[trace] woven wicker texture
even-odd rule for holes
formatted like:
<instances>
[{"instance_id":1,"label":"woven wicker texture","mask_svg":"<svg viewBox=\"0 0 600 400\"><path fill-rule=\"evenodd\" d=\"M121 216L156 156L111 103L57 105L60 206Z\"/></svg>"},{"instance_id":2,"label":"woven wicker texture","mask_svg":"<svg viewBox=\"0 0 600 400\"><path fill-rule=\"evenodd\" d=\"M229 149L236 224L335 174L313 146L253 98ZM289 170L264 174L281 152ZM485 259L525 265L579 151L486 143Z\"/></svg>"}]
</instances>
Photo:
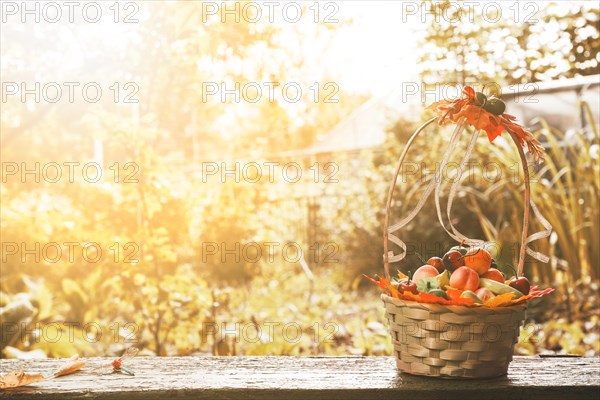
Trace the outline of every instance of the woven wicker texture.
<instances>
[{"instance_id":1,"label":"woven wicker texture","mask_svg":"<svg viewBox=\"0 0 600 400\"><path fill-rule=\"evenodd\" d=\"M480 307L450 306L406 301L385 295L381 296L385 306L389 329L391 334L397 366L402 371L411 374L445 378L485 378L505 375L513 353L513 347L519 337L519 328L525 316L526 305L494 308Z\"/></svg>"}]
</instances>

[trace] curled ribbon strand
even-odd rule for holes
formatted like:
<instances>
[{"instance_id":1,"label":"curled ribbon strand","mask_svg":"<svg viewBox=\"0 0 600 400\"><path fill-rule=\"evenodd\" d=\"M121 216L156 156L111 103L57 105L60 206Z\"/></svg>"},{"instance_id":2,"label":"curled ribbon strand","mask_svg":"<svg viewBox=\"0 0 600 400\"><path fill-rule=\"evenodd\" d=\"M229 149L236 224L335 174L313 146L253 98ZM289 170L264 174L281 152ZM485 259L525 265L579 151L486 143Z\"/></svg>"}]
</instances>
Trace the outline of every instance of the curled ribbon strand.
<instances>
[{"instance_id":1,"label":"curled ribbon strand","mask_svg":"<svg viewBox=\"0 0 600 400\"><path fill-rule=\"evenodd\" d=\"M463 172L463 168L466 167L471 155L479 135L479 130L476 130L471 138L464 156L459 167L457 179L452 183L448 197L448 201L446 211L449 225L452 232L448 231L444 223L442 218L439 194L440 187L436 187L436 208L439 222L444 229L452 238L458 242L464 241L467 244L473 246L479 246L485 243L483 240L471 239L465 236L454 227L451 217L451 212L453 201L460 183L460 178ZM465 124L464 120L460 123Z\"/></svg>"},{"instance_id":2,"label":"curled ribbon strand","mask_svg":"<svg viewBox=\"0 0 600 400\"><path fill-rule=\"evenodd\" d=\"M413 220L415 216L419 213L433 190L438 187L441 181L441 174L447 162L457 143L459 136L465 128L464 124L458 124L452 136L448 146L440 164L436 170L434 177L429 183L421 198L413 210L399 222L387 228L387 238L401 248L402 252L398 254L390 253L384 254L384 258L387 254L387 262L395 262L400 261L406 257L406 244L393 233L401 229ZM399 167L397 172L399 172L405 154L404 152L399 163Z\"/></svg>"},{"instance_id":3,"label":"curled ribbon strand","mask_svg":"<svg viewBox=\"0 0 600 400\"><path fill-rule=\"evenodd\" d=\"M442 215L440 201L440 196L442 179L441 175L451 155L455 149L461 134L466 128L466 119L462 118L459 120L440 163L433 178L428 184L421 198L411 212L399 222L390 226L388 224L392 197L394 188L405 157L412 142L420 132L436 118L425 123L417 130L409 140L401 155L394 177L388 198L386 221L388 227L384 233L384 256L386 276L389 280L389 264L403 260L406 256L407 248L405 243L395 233L410 223L420 211L433 190L434 192L436 209L438 220L448 235L458 242L463 241L470 245L482 245L486 241L468 238L454 227L451 218L451 211L454 199L460 183L460 177L470 158L479 135L479 129L472 135L460 165L458 178L451 184L446 211L450 230L445 225ZM521 274L525 252L532 257L542 262L548 262L549 257L540 252L535 251L527 245L532 242L550 236L552 227L548 220L544 218L532 200L526 194L526 199L536 217L545 229L526 237L522 245L519 269ZM398 246L401 251L397 254L388 250L388 240ZM524 221L524 231L526 234L528 217L528 207L526 207ZM528 185L525 192L529 191Z\"/></svg>"},{"instance_id":4,"label":"curled ribbon strand","mask_svg":"<svg viewBox=\"0 0 600 400\"><path fill-rule=\"evenodd\" d=\"M526 245L532 242L540 239L545 238L550 236L552 232L552 226L548 220L543 216L533 201L532 199L530 203L535 216L540 222L544 228L544 230L539 231L529 236L526 241ZM528 246L526 248L527 254L528 254L539 261L546 263L549 261L549 257L541 252L535 251Z\"/></svg>"}]
</instances>

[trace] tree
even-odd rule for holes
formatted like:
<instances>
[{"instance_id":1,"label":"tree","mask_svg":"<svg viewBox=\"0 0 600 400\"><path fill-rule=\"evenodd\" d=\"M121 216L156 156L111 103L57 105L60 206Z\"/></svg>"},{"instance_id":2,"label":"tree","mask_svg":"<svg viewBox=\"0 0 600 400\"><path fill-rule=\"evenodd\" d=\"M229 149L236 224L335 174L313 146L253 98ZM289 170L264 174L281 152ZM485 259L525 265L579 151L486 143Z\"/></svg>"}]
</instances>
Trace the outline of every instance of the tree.
<instances>
[{"instance_id":1,"label":"tree","mask_svg":"<svg viewBox=\"0 0 600 400\"><path fill-rule=\"evenodd\" d=\"M244 224L258 207L234 187L233 194L202 181L201 162L230 160L307 146L357 103L316 103L310 88L313 82L326 83L327 76L315 76L285 39L301 42L303 31L292 24L281 25L230 18L222 23L220 13L210 16L203 14L201 2L140 3L139 23L131 25L112 25L99 29L80 19L67 25L13 21L2 25L2 80L8 82L26 82L28 90L36 83L56 82L63 91L62 103L31 100L25 105L18 94L2 104L1 129L1 161L25 166L58 164L64 176L55 184L29 175L24 181L20 175L3 176L0 211L3 241L42 245L57 242L64 252L56 263L12 256L2 264L1 291L11 296L26 291L35 307L52 304L52 312L34 314L47 321L100 324L107 331L113 321L131 321L138 327L136 337L159 355L191 350L186 341L182 350L177 339L198 328L200 309L210 307L210 290L230 283L213 277L243 273L242 265L202 262L197 240L238 242L253 238L258 223L248 227ZM229 95L224 102L219 94L206 98L206 83L225 84L229 90L253 81L263 88L263 97L255 103ZM70 261L63 242L99 242L105 256L92 263L79 256ZM262 82L279 82L276 98L287 81L300 84L303 94L297 102L271 101ZM88 82L99 84L105 93L99 102L81 101L81 87ZM99 163L104 175L97 183L82 180L82 165L91 162ZM79 162L74 182L70 182L64 162ZM77 81L75 102L69 102L65 82ZM312 24L311 37L334 32L320 25ZM51 350L50 346L43 349L49 354L68 356L72 349ZM138 102L124 103L123 97L131 96ZM114 100L116 80L120 98ZM106 347L112 335L103 336ZM249 274L236 277L247 282ZM102 152L94 151L101 142ZM90 348L79 349L89 355Z\"/></svg>"},{"instance_id":2,"label":"tree","mask_svg":"<svg viewBox=\"0 0 600 400\"><path fill-rule=\"evenodd\" d=\"M422 5L433 12L424 33L419 58L422 65L421 76L425 84L448 83L496 82L500 85L532 82L600 73L600 50L599 9L597 4L591 2L567 3L544 2L528 3L529 7L522 6L517 3L507 3L497 8L474 7L446 0L441 2L424 1Z\"/></svg>"}]
</instances>

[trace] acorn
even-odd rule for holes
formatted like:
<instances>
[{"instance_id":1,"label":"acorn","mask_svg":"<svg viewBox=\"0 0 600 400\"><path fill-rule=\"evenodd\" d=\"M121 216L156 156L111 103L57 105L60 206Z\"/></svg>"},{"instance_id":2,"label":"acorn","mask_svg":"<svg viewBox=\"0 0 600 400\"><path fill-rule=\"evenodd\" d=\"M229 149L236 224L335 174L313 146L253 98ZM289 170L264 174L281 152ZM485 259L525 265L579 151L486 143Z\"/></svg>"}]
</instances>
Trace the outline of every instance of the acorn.
<instances>
[{"instance_id":1,"label":"acorn","mask_svg":"<svg viewBox=\"0 0 600 400\"><path fill-rule=\"evenodd\" d=\"M503 114L506 108L506 107L505 103L501 100L497 98L490 98L483 107L485 110L497 116L499 116Z\"/></svg>"},{"instance_id":2,"label":"acorn","mask_svg":"<svg viewBox=\"0 0 600 400\"><path fill-rule=\"evenodd\" d=\"M484 106L486 104L487 100L487 96L481 92L477 92L475 93L476 99L476 105L480 106Z\"/></svg>"}]
</instances>

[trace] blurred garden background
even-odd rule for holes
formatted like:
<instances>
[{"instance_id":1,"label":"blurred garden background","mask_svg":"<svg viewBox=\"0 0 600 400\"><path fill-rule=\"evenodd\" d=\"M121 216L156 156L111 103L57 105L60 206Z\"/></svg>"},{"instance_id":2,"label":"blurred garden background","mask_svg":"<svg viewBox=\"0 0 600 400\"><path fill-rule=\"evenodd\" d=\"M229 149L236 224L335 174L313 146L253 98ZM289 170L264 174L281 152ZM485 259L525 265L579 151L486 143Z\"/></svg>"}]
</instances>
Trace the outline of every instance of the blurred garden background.
<instances>
[{"instance_id":1,"label":"blurred garden background","mask_svg":"<svg viewBox=\"0 0 600 400\"><path fill-rule=\"evenodd\" d=\"M552 259L547 265L529 259L524 270L531 281L557 291L532 305L516 351L520 354L547 352L599 355L600 234L599 183L600 12L598 2L483 2L475 7L459 2L270 2L133 1L96 3L101 11L83 1L72 13L59 1L55 9L33 1L28 15L20 2L3 2L1 33L1 190L0 349L2 357L49 357L113 355L134 344L150 355L379 355L392 353L378 290L361 276L382 273L382 228L385 199L398 155L414 128L431 116L423 107L467 83L502 96L513 114L540 139L547 151L546 162L533 168L532 198L554 228L552 236L534 245ZM503 250L496 257L501 270L510 275L519 250L523 187L515 147L500 139L491 144L482 136L472 160L476 162L472 175L464 178L453 208L454 222L465 235L494 242ZM414 147L409 160L420 168L398 189L392 215L398 218L415 204L450 136L447 129L432 128ZM435 207L427 206L403 233L410 255L396 267L404 273L421 265L420 257L441 256L453 243L436 221ZM542 228L534 218L532 231Z\"/></svg>"}]
</instances>

